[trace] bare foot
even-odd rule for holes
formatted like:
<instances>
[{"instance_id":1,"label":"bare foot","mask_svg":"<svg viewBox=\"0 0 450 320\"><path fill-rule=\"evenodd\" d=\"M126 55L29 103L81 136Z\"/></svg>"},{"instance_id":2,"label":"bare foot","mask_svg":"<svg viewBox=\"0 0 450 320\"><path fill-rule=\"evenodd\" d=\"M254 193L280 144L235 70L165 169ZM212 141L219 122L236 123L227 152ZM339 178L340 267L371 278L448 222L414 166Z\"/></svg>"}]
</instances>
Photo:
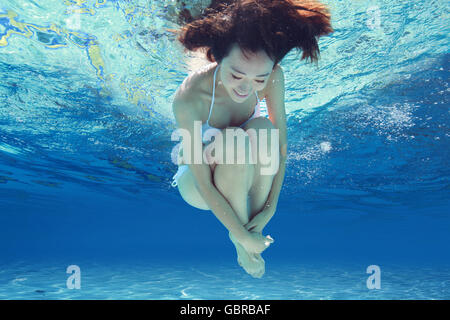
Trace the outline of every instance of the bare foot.
<instances>
[{"instance_id":1,"label":"bare foot","mask_svg":"<svg viewBox=\"0 0 450 320\"><path fill-rule=\"evenodd\" d=\"M239 264L247 273L256 278L261 278L265 272L265 262L263 258L262 258L260 254L252 253L248 253L244 248L234 237L230 232L229 236L236 248L238 259L237 259Z\"/></svg>"}]
</instances>

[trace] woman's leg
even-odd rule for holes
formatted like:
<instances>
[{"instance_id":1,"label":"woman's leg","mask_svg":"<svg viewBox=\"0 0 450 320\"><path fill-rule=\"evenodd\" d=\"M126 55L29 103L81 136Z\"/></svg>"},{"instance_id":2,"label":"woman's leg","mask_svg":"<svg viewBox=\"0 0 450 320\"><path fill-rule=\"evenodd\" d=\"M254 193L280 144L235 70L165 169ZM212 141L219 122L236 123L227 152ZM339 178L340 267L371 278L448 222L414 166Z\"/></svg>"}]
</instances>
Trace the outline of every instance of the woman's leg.
<instances>
[{"instance_id":1,"label":"woman's leg","mask_svg":"<svg viewBox=\"0 0 450 320\"><path fill-rule=\"evenodd\" d=\"M234 127L230 127L222 131L223 143L224 147L223 152L223 163L217 163L214 168L213 179L215 185L218 190L230 204L230 205L237 214L243 225L249 221L248 195L250 188L253 183L254 169L254 164L250 163L249 158L249 154L251 151L250 141L248 136L242 128ZM245 139L244 150L237 150L237 140L236 136L232 144L230 140L227 142L225 130L234 130L235 135L241 135ZM226 156L231 152L234 152L234 161L229 164L225 163Z\"/></svg>"},{"instance_id":2,"label":"woman's leg","mask_svg":"<svg viewBox=\"0 0 450 320\"><path fill-rule=\"evenodd\" d=\"M244 150L240 150L239 156L234 159L234 163L230 164L222 163L216 164L213 173L213 178L215 186L228 202L244 225L249 222L249 216L250 212L248 204L248 196L250 188L253 183L254 169L254 165L249 160L251 149L250 141L248 135L241 128L233 127L227 129L232 129L245 136ZM265 271L264 260L258 255L248 253L236 240L230 232L229 236L236 248L238 258L238 262L248 273L254 277L261 278ZM231 146L235 155L238 153L236 139L233 145L226 146L226 133L222 129L222 135L224 138L224 159L226 159L226 153L231 151Z\"/></svg>"},{"instance_id":3,"label":"woman's leg","mask_svg":"<svg viewBox=\"0 0 450 320\"><path fill-rule=\"evenodd\" d=\"M267 156L274 161L276 160L272 157L278 157L279 161L279 146L276 150L277 154L275 155L270 154L272 143L270 130L275 128L270 120L264 117L259 117L251 120L243 127L244 130L255 129L256 136L249 134L249 138L251 142L253 155L255 156L256 160L254 171L253 183L249 191L249 200L250 214L249 212L250 219L262 210L266 202L271 189L274 177L278 171L278 167L273 174L263 174L262 168L270 166L268 165L263 165L259 157L260 153L258 144L259 130L262 129L267 129L267 142L266 149L269 153Z\"/></svg>"},{"instance_id":4,"label":"woman's leg","mask_svg":"<svg viewBox=\"0 0 450 320\"><path fill-rule=\"evenodd\" d=\"M254 169L254 165L244 158L246 154L249 158L249 152L251 152L249 138L243 129L236 127L229 127L228 129L237 134L241 134L244 139L244 150L240 150L239 155L237 152L237 138L234 138L234 143L227 147L231 150L227 150L226 135L226 129L222 130L221 133L224 140L222 153L225 160L228 153L234 152L235 156L235 162L230 164L224 163L213 163L206 149L208 146L203 147L203 152L206 152L209 162L210 160L211 177L215 185L218 190L230 204L237 214L243 225L247 223L249 218L248 197L248 193L253 181ZM211 210L202 197L196 186L195 179L188 168L178 179L178 188L181 195L187 203L199 209L206 210ZM180 150L179 157L182 157L182 150ZM238 162L237 153L240 158Z\"/></svg>"},{"instance_id":5,"label":"woman's leg","mask_svg":"<svg viewBox=\"0 0 450 320\"><path fill-rule=\"evenodd\" d=\"M245 225L251 218L262 210L266 201L272 185L274 177L276 173L268 175L262 173L262 168L265 167L257 156L259 152L258 139L260 129L267 129L267 141L266 150L270 152L272 145L270 130L275 128L268 118L261 117L250 120L243 128L244 130L255 129L256 135L249 135L250 144L252 151L252 156L256 163L253 167L253 176L251 185L248 194L249 204L248 215L245 215L246 219L243 221ZM265 272L265 262L261 255L246 252L244 248L238 243L234 237L230 234L230 238L236 247L238 255L238 262L248 273L254 277L258 278L262 277ZM272 158L272 154L266 155ZM279 148L276 148L277 152L279 152ZM242 203L241 199L238 203ZM276 167L276 172L279 170Z\"/></svg>"}]
</instances>

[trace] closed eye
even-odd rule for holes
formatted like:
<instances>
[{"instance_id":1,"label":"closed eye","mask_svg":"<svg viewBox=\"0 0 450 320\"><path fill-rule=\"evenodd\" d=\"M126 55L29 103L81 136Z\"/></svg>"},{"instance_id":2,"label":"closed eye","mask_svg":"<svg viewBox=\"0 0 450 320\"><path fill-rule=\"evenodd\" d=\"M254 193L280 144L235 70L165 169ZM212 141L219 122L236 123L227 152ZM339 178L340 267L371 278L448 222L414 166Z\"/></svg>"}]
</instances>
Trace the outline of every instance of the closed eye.
<instances>
[{"instance_id":1,"label":"closed eye","mask_svg":"<svg viewBox=\"0 0 450 320\"><path fill-rule=\"evenodd\" d=\"M237 80L239 80L243 78L237 77L236 76L232 74L232 77ZM259 83L263 83L266 81L264 80L254 80Z\"/></svg>"}]
</instances>

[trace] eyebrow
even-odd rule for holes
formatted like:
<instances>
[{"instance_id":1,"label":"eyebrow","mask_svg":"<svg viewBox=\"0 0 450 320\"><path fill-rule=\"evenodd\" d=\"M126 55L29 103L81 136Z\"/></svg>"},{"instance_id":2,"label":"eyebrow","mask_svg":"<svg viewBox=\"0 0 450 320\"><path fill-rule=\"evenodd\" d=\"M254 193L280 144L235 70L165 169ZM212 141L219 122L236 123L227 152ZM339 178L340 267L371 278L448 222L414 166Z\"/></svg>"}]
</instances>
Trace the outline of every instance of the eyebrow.
<instances>
[{"instance_id":1,"label":"eyebrow","mask_svg":"<svg viewBox=\"0 0 450 320\"><path fill-rule=\"evenodd\" d=\"M238 70L232 66L229 67L236 72L241 73L239 74L247 75L241 71ZM270 71L269 73L258 75L255 77L264 77L270 74Z\"/></svg>"}]
</instances>

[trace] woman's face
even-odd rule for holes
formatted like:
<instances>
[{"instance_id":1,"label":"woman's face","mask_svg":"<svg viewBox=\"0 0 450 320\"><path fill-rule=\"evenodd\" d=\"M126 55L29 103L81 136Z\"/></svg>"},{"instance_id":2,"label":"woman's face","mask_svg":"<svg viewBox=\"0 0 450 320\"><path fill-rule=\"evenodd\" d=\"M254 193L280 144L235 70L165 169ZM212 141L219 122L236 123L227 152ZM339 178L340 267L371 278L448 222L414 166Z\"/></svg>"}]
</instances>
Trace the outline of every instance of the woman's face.
<instances>
[{"instance_id":1,"label":"woman's face","mask_svg":"<svg viewBox=\"0 0 450 320\"><path fill-rule=\"evenodd\" d=\"M230 52L231 53L222 60L219 71L221 81L225 89L234 102L241 103L245 101L257 91L261 90L265 87L273 69L274 63L263 50L252 54L246 52L246 57L238 45L234 45Z\"/></svg>"}]
</instances>

